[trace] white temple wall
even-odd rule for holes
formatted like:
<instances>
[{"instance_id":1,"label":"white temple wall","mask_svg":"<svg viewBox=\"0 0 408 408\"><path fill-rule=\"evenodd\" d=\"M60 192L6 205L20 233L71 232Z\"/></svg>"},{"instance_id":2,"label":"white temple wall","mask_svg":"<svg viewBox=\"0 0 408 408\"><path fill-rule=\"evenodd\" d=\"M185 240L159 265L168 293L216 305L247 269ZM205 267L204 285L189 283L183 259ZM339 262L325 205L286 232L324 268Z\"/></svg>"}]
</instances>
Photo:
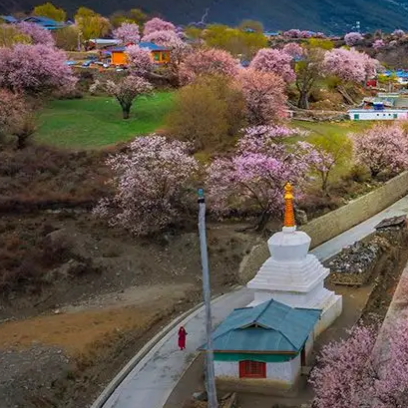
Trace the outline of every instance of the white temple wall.
<instances>
[{"instance_id":1,"label":"white temple wall","mask_svg":"<svg viewBox=\"0 0 408 408\"><path fill-rule=\"evenodd\" d=\"M214 365L215 375L217 377L230 377L239 378L239 362L221 361L214 361Z\"/></svg>"},{"instance_id":2,"label":"white temple wall","mask_svg":"<svg viewBox=\"0 0 408 408\"><path fill-rule=\"evenodd\" d=\"M313 350L314 340L314 333L312 332L309 336L307 342L306 340L305 349L306 355L306 359L308 359L311 354Z\"/></svg>"},{"instance_id":3,"label":"white temple wall","mask_svg":"<svg viewBox=\"0 0 408 408\"><path fill-rule=\"evenodd\" d=\"M270 380L282 382L291 385L295 383L300 374L301 366L300 368L301 360L300 354L296 358L288 362L278 363L266 363L266 378ZM215 375L216 377L227 378L239 378L239 362L214 361Z\"/></svg>"},{"instance_id":4,"label":"white temple wall","mask_svg":"<svg viewBox=\"0 0 408 408\"><path fill-rule=\"evenodd\" d=\"M301 360L299 354L296 358L288 362L280 363L267 363L266 368L266 372L267 378L271 380L280 381L291 385L295 383L300 373L301 368L300 366Z\"/></svg>"}]
</instances>

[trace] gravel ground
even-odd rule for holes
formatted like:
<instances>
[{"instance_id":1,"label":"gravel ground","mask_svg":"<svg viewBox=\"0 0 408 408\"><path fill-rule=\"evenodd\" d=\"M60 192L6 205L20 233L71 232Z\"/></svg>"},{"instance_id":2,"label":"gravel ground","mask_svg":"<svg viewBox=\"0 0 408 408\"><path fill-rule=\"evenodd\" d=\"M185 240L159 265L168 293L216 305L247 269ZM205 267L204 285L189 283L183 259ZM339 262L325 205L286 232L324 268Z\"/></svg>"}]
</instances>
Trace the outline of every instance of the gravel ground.
<instances>
[{"instance_id":1,"label":"gravel ground","mask_svg":"<svg viewBox=\"0 0 408 408\"><path fill-rule=\"evenodd\" d=\"M31 348L23 350L16 350L0 351L0 408L10 408L47 407L47 403L55 378L65 371L68 375L70 368L70 361L60 349L33 345ZM35 392L37 396L35 400L30 400L26 397Z\"/></svg>"}]
</instances>

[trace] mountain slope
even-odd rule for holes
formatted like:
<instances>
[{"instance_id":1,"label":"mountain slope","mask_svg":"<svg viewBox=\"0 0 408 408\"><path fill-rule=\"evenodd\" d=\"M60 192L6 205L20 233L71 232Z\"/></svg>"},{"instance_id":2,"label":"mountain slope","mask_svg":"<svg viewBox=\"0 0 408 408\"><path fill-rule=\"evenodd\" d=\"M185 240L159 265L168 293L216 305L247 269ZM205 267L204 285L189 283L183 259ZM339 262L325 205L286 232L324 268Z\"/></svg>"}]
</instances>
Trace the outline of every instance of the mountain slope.
<instances>
[{"instance_id":1,"label":"mountain slope","mask_svg":"<svg viewBox=\"0 0 408 408\"><path fill-rule=\"evenodd\" d=\"M250 18L262 21L267 29L274 30L288 29L294 27L303 29L320 30L327 32L343 32L352 28L356 21L361 21L361 29L369 31L380 29L389 31L398 28L408 29L408 0L258 0L119 0L113 1L87 0L54 0L53 3L65 9L72 15L79 5L92 8L104 15L108 15L117 10L139 7L150 13L157 13L179 24L186 24L193 21L199 21L207 8L209 9L207 22L217 22L229 24L236 24L243 19ZM46 0L1 0L0 5L0 13L5 13L24 10L28 11L37 4L42 4Z\"/></svg>"}]
</instances>

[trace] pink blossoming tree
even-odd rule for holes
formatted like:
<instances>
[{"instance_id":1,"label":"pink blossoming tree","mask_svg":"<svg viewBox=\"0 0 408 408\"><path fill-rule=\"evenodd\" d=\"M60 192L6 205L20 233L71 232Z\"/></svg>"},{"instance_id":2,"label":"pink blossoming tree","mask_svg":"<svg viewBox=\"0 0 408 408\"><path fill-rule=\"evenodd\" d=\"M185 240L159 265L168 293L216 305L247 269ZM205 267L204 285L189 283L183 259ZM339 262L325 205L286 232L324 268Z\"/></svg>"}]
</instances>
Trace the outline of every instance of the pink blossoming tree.
<instances>
[{"instance_id":1,"label":"pink blossoming tree","mask_svg":"<svg viewBox=\"0 0 408 408\"><path fill-rule=\"evenodd\" d=\"M220 75L231 77L235 77L239 72L239 61L233 58L231 54L226 51L217 49L200 49L187 56L181 65L180 70L180 79L182 83L188 83L193 81L197 76Z\"/></svg>"},{"instance_id":2,"label":"pink blossoming tree","mask_svg":"<svg viewBox=\"0 0 408 408\"><path fill-rule=\"evenodd\" d=\"M367 54L359 52L353 49L349 50L340 48L326 52L323 63L323 67L326 73L337 77L344 82L349 82L360 83L362 82L372 75L375 68L375 60L372 60Z\"/></svg>"},{"instance_id":3,"label":"pink blossoming tree","mask_svg":"<svg viewBox=\"0 0 408 408\"><path fill-rule=\"evenodd\" d=\"M118 39L122 42L126 44L129 43L137 44L140 40L140 36L139 27L137 24L133 23L128 23L124 22L121 26L114 30L113 31L113 38Z\"/></svg>"},{"instance_id":4,"label":"pink blossoming tree","mask_svg":"<svg viewBox=\"0 0 408 408\"><path fill-rule=\"evenodd\" d=\"M311 372L311 381L315 392L314 407L319 408L373 407L378 408L401 408L408 405L408 326L405 319L397 320L381 334L382 338L380 342L376 344L376 329L361 326L354 329L348 339L329 344L323 348L317 367Z\"/></svg>"},{"instance_id":5,"label":"pink blossoming tree","mask_svg":"<svg viewBox=\"0 0 408 408\"><path fill-rule=\"evenodd\" d=\"M260 71L265 72L271 72L282 77L285 82L289 83L294 81L296 77L295 73L291 65L292 57L285 52L281 50L273 49L260 49L250 64L250 68Z\"/></svg>"},{"instance_id":6,"label":"pink blossoming tree","mask_svg":"<svg viewBox=\"0 0 408 408\"><path fill-rule=\"evenodd\" d=\"M346 34L344 38L344 40L347 46L353 46L361 42L364 38L360 33L356 32L351 32L347 34Z\"/></svg>"},{"instance_id":7,"label":"pink blossoming tree","mask_svg":"<svg viewBox=\"0 0 408 408\"><path fill-rule=\"evenodd\" d=\"M378 40L374 41L373 45L373 49L377 51L386 46L385 41L381 39L376 39Z\"/></svg>"},{"instance_id":8,"label":"pink blossoming tree","mask_svg":"<svg viewBox=\"0 0 408 408\"><path fill-rule=\"evenodd\" d=\"M66 56L64 52L55 49L41 44L33 45L18 44L11 48L0 48L0 88L5 88L17 92L23 92L35 94L42 92L50 92L63 89L72 89L76 82L75 78L70 67L65 64Z\"/></svg>"},{"instance_id":9,"label":"pink blossoming tree","mask_svg":"<svg viewBox=\"0 0 408 408\"><path fill-rule=\"evenodd\" d=\"M159 18L155 17L145 23L143 33L144 36L148 35L156 31L171 31L175 32L176 31L176 27L170 22L163 20Z\"/></svg>"},{"instance_id":10,"label":"pink blossoming tree","mask_svg":"<svg viewBox=\"0 0 408 408\"><path fill-rule=\"evenodd\" d=\"M290 38L294 38L296 39L301 38L301 30L297 29L291 29L289 30L284 32L283 35L284 36Z\"/></svg>"},{"instance_id":11,"label":"pink blossoming tree","mask_svg":"<svg viewBox=\"0 0 408 408\"><path fill-rule=\"evenodd\" d=\"M236 83L239 89L242 90L246 103L246 114L249 125L262 125L269 124L280 121L287 117L287 113L286 106L287 98L285 90L285 84L282 78L273 73L258 71L249 68L249 69L241 71L236 80Z\"/></svg>"},{"instance_id":12,"label":"pink blossoming tree","mask_svg":"<svg viewBox=\"0 0 408 408\"><path fill-rule=\"evenodd\" d=\"M368 167L371 173L372 177L376 177L380 172L386 171L392 173L397 173L407 168L408 164L408 136L402 127L398 125L387 126L382 124L379 124L367 130L360 134L351 135L353 146L354 158L357 163Z\"/></svg>"},{"instance_id":13,"label":"pink blossoming tree","mask_svg":"<svg viewBox=\"0 0 408 408\"><path fill-rule=\"evenodd\" d=\"M314 402L316 408L325 408L329 407L334 408L359 407L362 402L366 399L365 391L367 386L366 365L370 358L375 342L375 332L372 328L356 327L349 338L336 343L332 343L324 347L318 359L318 364L311 374L310 381L313 386L316 395Z\"/></svg>"},{"instance_id":14,"label":"pink blossoming tree","mask_svg":"<svg viewBox=\"0 0 408 408\"><path fill-rule=\"evenodd\" d=\"M400 29L396 29L392 34L393 37L399 39L404 37L405 35L405 34L404 30Z\"/></svg>"},{"instance_id":15,"label":"pink blossoming tree","mask_svg":"<svg viewBox=\"0 0 408 408\"><path fill-rule=\"evenodd\" d=\"M290 130L277 127L262 126L248 129L246 133L238 143L235 154L227 158L217 158L208 168L206 183L212 210L221 216L236 213L245 213L259 216L257 228L263 229L271 216L279 214L283 207L282 190L285 183L289 181L294 183L300 191L310 167L308 155L299 150L297 144L289 146L279 141L290 134Z\"/></svg>"},{"instance_id":16,"label":"pink blossoming tree","mask_svg":"<svg viewBox=\"0 0 408 408\"><path fill-rule=\"evenodd\" d=\"M147 81L144 78L130 75L116 82L109 80L104 83L97 80L90 88L91 93L93 93L99 88L105 89L108 93L116 98L122 109L123 119L128 119L130 115L130 111L135 99L141 95L145 95L151 93L153 89L152 85Z\"/></svg>"},{"instance_id":17,"label":"pink blossoming tree","mask_svg":"<svg viewBox=\"0 0 408 408\"><path fill-rule=\"evenodd\" d=\"M138 76L145 76L153 70L153 63L151 58L151 54L149 50L141 48L137 45L132 45L128 47L127 46L126 51L127 57L129 64L130 69L132 74Z\"/></svg>"},{"instance_id":18,"label":"pink blossoming tree","mask_svg":"<svg viewBox=\"0 0 408 408\"><path fill-rule=\"evenodd\" d=\"M23 34L29 36L32 40L32 44L40 44L52 47L55 45L55 41L50 31L42 27L37 24L25 22L21 22L17 24L18 30Z\"/></svg>"},{"instance_id":19,"label":"pink blossoming tree","mask_svg":"<svg viewBox=\"0 0 408 408\"><path fill-rule=\"evenodd\" d=\"M199 166L195 159L189 155L189 147L187 143L174 140L169 140L164 137L156 135L151 135L147 137L138 137L130 144L130 154L118 154L111 158L108 162L115 175L112 183L115 189L115 195L112 200L102 200L94 211L97 215L107 218L111 225L118 225L130 231L136 235L149 235L160 231L179 220L186 211L189 193Z\"/></svg>"},{"instance_id":20,"label":"pink blossoming tree","mask_svg":"<svg viewBox=\"0 0 408 408\"><path fill-rule=\"evenodd\" d=\"M283 47L283 51L292 57L292 58L297 59L301 58L304 54L304 50L299 44L295 43L288 43Z\"/></svg>"}]
</instances>

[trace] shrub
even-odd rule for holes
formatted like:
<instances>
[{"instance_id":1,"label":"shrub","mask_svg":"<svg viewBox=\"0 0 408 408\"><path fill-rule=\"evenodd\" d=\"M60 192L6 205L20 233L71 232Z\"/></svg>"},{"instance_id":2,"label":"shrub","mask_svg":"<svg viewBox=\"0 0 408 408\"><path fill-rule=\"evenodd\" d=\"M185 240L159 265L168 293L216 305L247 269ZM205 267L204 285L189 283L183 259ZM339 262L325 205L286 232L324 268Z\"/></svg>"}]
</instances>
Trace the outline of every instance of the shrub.
<instances>
[{"instance_id":1,"label":"shrub","mask_svg":"<svg viewBox=\"0 0 408 408\"><path fill-rule=\"evenodd\" d=\"M66 51L76 51L78 48L78 40L79 32L76 26L67 26L54 31L53 34L57 47Z\"/></svg>"},{"instance_id":2,"label":"shrub","mask_svg":"<svg viewBox=\"0 0 408 408\"><path fill-rule=\"evenodd\" d=\"M166 128L169 133L182 140L192 142L197 149L213 148L217 146L221 143L229 144L238 133L244 124L245 112L245 104L243 95L240 91L231 86L230 82L221 77L208 77L202 78L191 84L179 90L175 99L175 106L173 110L169 115L166 122Z\"/></svg>"}]
</instances>

